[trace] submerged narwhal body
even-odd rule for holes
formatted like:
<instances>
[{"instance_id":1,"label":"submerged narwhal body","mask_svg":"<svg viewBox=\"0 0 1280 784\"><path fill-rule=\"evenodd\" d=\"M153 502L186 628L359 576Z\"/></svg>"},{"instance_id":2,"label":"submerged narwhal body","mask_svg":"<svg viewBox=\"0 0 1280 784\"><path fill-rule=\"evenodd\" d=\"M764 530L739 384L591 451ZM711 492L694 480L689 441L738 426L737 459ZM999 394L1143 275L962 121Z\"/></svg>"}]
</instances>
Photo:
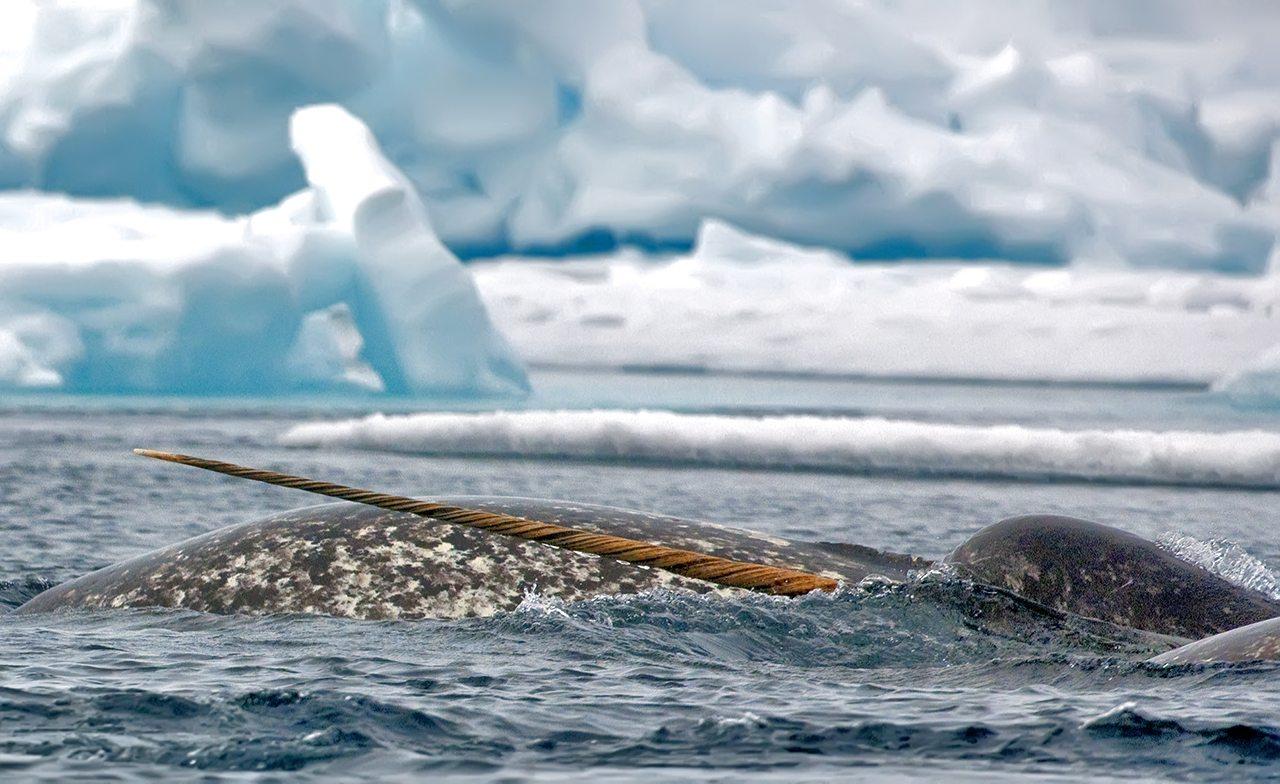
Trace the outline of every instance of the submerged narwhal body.
<instances>
[{"instance_id":1,"label":"submerged narwhal body","mask_svg":"<svg viewBox=\"0 0 1280 784\"><path fill-rule=\"evenodd\" d=\"M355 618L451 618L487 615L516 608L529 591L569 601L669 587L698 591L733 590L666 572L402 513L340 502L291 511L261 521L228 527L107 567L47 590L18 609L26 612L68 607L94 608L164 606L219 613L313 613ZM595 505L522 498L459 497L439 499L449 504L663 544L734 559L800 569L854 584L872 573L905 580L909 570L929 566L923 559L841 544L791 542L774 537L680 518Z\"/></svg>"},{"instance_id":2,"label":"submerged narwhal body","mask_svg":"<svg viewBox=\"0 0 1280 784\"><path fill-rule=\"evenodd\" d=\"M1114 623L1196 639L1280 615L1280 602L1231 582L1133 534L1090 521L1055 515L1033 515L1010 518L982 529L944 559L964 575L979 582L1002 587L1053 608Z\"/></svg>"},{"instance_id":3,"label":"submerged narwhal body","mask_svg":"<svg viewBox=\"0 0 1280 784\"><path fill-rule=\"evenodd\" d=\"M22 614L68 608L172 607L219 613L311 613L353 618L451 618L487 615L516 608L530 591L569 602L667 587L703 592L736 590L734 585L788 595L876 576L898 582L933 564L925 559L852 544L796 542L708 523L596 505L518 498L462 497L423 502L196 458L147 453L177 462L383 507L328 503L214 531L99 570L51 588L17 608ZM1175 557L1133 534L1075 518L1043 515L1012 518L982 530L948 556L944 562L977 582L1008 593L1052 623L1067 614L1152 634L1147 638L1157 649L1229 629L1205 655L1177 657L1182 647L1160 658L1170 662L1280 657L1280 624L1258 623L1280 616L1279 602Z\"/></svg>"}]
</instances>

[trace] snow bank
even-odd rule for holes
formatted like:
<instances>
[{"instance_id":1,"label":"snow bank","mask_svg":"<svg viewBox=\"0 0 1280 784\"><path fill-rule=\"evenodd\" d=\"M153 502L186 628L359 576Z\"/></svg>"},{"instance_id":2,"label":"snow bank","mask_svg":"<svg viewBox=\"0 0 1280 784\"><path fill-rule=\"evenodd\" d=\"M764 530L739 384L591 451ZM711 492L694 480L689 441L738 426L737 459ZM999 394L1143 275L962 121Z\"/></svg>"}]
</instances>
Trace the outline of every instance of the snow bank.
<instances>
[{"instance_id":1,"label":"snow bank","mask_svg":"<svg viewBox=\"0 0 1280 784\"><path fill-rule=\"evenodd\" d=\"M311 186L276 206L237 220L211 212L182 211L119 200L77 200L25 191L0 196L0 386L119 392L269 392L294 389L351 389L426 394L501 394L525 389L523 370L489 323L468 273L434 235L422 204L400 173L383 159L366 128L337 106L319 106L298 111L291 136Z\"/></svg>"},{"instance_id":2,"label":"snow bank","mask_svg":"<svg viewBox=\"0 0 1280 784\"><path fill-rule=\"evenodd\" d=\"M1280 434L1258 431L1217 433L1168 431L1104 430L1071 431L1017 426L969 426L867 418L776 417L754 418L678 414L652 411L527 411L472 414L375 415L364 419L294 426L281 438L284 445L304 447L347 447L425 454L504 456L649 461L695 465L990 478L1099 480L1118 482L1280 488Z\"/></svg>"},{"instance_id":3,"label":"snow bank","mask_svg":"<svg viewBox=\"0 0 1280 784\"><path fill-rule=\"evenodd\" d=\"M530 249L583 250L618 242L687 245L704 216L725 219L755 233L837 249L862 258L951 257L1051 262L1089 260L1143 266L1259 272L1266 266L1280 220L1272 171L1280 125L1280 60L1273 52L1280 7L1262 3L1173 2L1123 7L1099 0L1068 5L982 0L937 7L935 3L749 0L727 8L710 0L554 0L531 13L511 4L428 0L235 0L213 4L184 0L13 0L12 24L0 37L0 185L17 183L80 195L121 196L234 211L264 207L303 185L304 174L288 149L287 120L295 106L338 101L364 119L423 196L447 243L470 252Z\"/></svg>"},{"instance_id":4,"label":"snow bank","mask_svg":"<svg viewBox=\"0 0 1280 784\"><path fill-rule=\"evenodd\" d=\"M539 365L698 369L840 375L1060 381L1210 383L1280 342L1280 276L1254 277L1086 266L1051 268L972 261L925 264L854 264L827 250L799 247L745 234L717 221L704 224L693 253L655 260L628 253L577 261L518 258L469 265L494 320L528 362Z\"/></svg>"}]
</instances>

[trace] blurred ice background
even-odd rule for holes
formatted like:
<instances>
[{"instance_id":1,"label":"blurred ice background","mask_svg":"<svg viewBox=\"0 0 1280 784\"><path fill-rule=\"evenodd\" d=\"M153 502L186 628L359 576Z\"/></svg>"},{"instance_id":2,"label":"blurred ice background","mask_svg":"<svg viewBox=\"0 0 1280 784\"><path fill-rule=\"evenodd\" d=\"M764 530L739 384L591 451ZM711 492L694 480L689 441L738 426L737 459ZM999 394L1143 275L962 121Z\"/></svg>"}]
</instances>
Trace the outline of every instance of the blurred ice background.
<instances>
[{"instance_id":1,"label":"blurred ice background","mask_svg":"<svg viewBox=\"0 0 1280 784\"><path fill-rule=\"evenodd\" d=\"M300 390L415 395L519 396L528 389L525 367L669 368L815 375L1209 385L1238 405L1273 405L1280 397L1280 7L1272 3L844 0L713 2L701 0L552 0L535 5L451 0L67 0L6 0L0 15L0 387L79 391L273 394Z\"/></svg>"}]
</instances>

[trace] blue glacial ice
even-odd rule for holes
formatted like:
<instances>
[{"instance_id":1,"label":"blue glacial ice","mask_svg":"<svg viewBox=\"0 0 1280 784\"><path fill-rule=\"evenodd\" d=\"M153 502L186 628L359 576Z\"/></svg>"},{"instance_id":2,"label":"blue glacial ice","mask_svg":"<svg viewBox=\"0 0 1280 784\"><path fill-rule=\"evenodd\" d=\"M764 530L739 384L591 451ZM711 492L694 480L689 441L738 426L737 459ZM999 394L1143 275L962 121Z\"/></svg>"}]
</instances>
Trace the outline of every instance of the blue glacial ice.
<instances>
[{"instance_id":1,"label":"blue glacial ice","mask_svg":"<svg viewBox=\"0 0 1280 784\"><path fill-rule=\"evenodd\" d=\"M1280 60L1274 45L1280 6L1253 2L1132 4L975 0L943 6L921 0L747 0L727 8L709 0L552 0L537 7L451 0L9 0L0 14L0 190L0 386L114 391L251 392L346 389L411 394L505 394L527 387L519 361L600 365L682 365L743 370L1058 380L1214 382L1233 401L1275 398L1273 349L1280 344ZM613 252L581 274L526 257ZM508 259L461 267L454 254ZM667 256L630 256L630 246Z\"/></svg>"},{"instance_id":2,"label":"blue glacial ice","mask_svg":"<svg viewBox=\"0 0 1280 784\"><path fill-rule=\"evenodd\" d=\"M382 391L426 395L504 395L528 388L521 365L491 325L468 272L435 235L421 200L399 171L385 161L367 129L345 110L328 104L300 109L291 120L291 138L308 186L275 205L243 217L110 200L76 199L28 191L0 194L0 239L6 256L0 261L0 386L117 392L256 393L302 390Z\"/></svg>"},{"instance_id":3,"label":"blue glacial ice","mask_svg":"<svg viewBox=\"0 0 1280 784\"><path fill-rule=\"evenodd\" d=\"M363 418L295 425L280 437L288 446L353 448L414 454L596 459L853 473L882 473L911 476L1058 479L1270 489L1280 488L1280 434L1263 430L1214 432L1120 429L1065 429L1008 424L957 424L876 417L746 416L683 414L665 411L569 410L530 410L475 413L424 413L390 416L376 414Z\"/></svg>"},{"instance_id":4,"label":"blue glacial ice","mask_svg":"<svg viewBox=\"0 0 1280 784\"><path fill-rule=\"evenodd\" d=\"M236 212L268 206L303 185L305 175L288 148L287 119L299 105L336 101L363 118L422 195L446 243L463 253L598 248L619 242L688 247L702 218L720 218L757 234L837 249L860 258L977 257L1056 263L1079 261L1261 273L1266 268L1280 224L1273 161L1280 130L1280 60L1273 45L1280 12L1273 4L1168 2L1158 8L1101 2L1054 4L977 0L939 8L933 3L751 0L726 9L710 0L554 0L532 12L518 4L432 0L229 0L122 0L48 3L22 14L32 0L11 0L12 28L0 45L0 181L88 196L121 196Z\"/></svg>"},{"instance_id":5,"label":"blue glacial ice","mask_svg":"<svg viewBox=\"0 0 1280 784\"><path fill-rule=\"evenodd\" d=\"M1214 383L1214 390L1224 397L1239 405L1263 408L1273 408L1280 407L1280 341L1275 345L1225 374Z\"/></svg>"}]
</instances>

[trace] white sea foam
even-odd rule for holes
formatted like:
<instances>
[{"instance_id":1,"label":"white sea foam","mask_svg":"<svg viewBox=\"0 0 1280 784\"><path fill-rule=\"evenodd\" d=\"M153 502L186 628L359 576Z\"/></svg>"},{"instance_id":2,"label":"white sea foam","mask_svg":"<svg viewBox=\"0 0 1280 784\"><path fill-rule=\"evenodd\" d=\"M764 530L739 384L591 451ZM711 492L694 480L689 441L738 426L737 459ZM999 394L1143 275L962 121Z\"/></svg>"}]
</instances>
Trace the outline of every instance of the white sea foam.
<instances>
[{"instance_id":1,"label":"white sea foam","mask_svg":"<svg viewBox=\"0 0 1280 784\"><path fill-rule=\"evenodd\" d=\"M1225 374L1214 383L1214 390L1239 405L1260 407L1264 408L1280 405L1280 344L1276 344L1244 363Z\"/></svg>"},{"instance_id":2,"label":"white sea foam","mask_svg":"<svg viewBox=\"0 0 1280 784\"><path fill-rule=\"evenodd\" d=\"M283 444L301 447L346 447L423 454L619 460L698 465L932 476L1065 480L1280 488L1280 433L1261 431L1215 432L1115 430L1066 430L1009 425L989 426L942 424L874 418L767 417L763 418L680 414L657 411L531 411L466 414L435 413L400 416L373 415L366 418L296 425L282 436Z\"/></svg>"},{"instance_id":3,"label":"white sea foam","mask_svg":"<svg viewBox=\"0 0 1280 784\"><path fill-rule=\"evenodd\" d=\"M1199 540L1194 537L1174 532L1166 532L1157 537L1158 544L1183 560L1200 566L1235 584L1258 591L1275 599L1280 599L1280 577L1262 561L1250 554L1237 543L1226 539Z\"/></svg>"}]
</instances>

